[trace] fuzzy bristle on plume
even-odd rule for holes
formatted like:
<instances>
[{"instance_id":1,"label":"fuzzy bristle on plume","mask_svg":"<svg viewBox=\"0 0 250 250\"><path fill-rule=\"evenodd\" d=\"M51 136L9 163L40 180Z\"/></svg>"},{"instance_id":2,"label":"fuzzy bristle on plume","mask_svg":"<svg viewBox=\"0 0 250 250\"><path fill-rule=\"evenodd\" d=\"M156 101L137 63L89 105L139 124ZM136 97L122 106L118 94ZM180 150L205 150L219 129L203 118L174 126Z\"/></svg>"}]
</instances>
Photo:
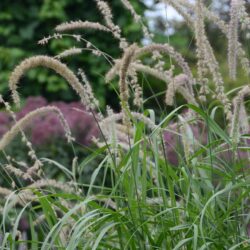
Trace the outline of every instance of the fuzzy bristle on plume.
<instances>
[{"instance_id":1,"label":"fuzzy bristle on plume","mask_svg":"<svg viewBox=\"0 0 250 250\"><path fill-rule=\"evenodd\" d=\"M28 113L28 114L18 121L12 127L9 131L5 133L0 141L0 150L4 150L7 145L13 140L18 133L23 131L33 120L35 118L38 116L44 115L51 112L55 112L57 114L60 121L65 131L66 136L69 142L73 139L71 136L71 134L69 126L67 122L64 118L63 115L60 110L56 107L50 106L46 106L48 107L42 107Z\"/></svg>"},{"instance_id":2,"label":"fuzzy bristle on plume","mask_svg":"<svg viewBox=\"0 0 250 250\"><path fill-rule=\"evenodd\" d=\"M238 0L232 0L231 3L230 20L228 32L228 58L229 72L232 79L236 79L237 55L237 51L238 35L238 27L239 19L238 21L239 4Z\"/></svg>"},{"instance_id":3,"label":"fuzzy bristle on plume","mask_svg":"<svg viewBox=\"0 0 250 250\"><path fill-rule=\"evenodd\" d=\"M84 100L84 89L80 82L73 72L64 64L57 60L48 56L35 56L24 60L17 66L11 74L9 81L9 87L12 93L13 100L16 105L20 106L20 100L19 95L17 91L17 86L21 77L30 69L40 66L41 66L52 69L53 70L64 78L71 86L77 93L80 97L83 102Z\"/></svg>"},{"instance_id":4,"label":"fuzzy bristle on plume","mask_svg":"<svg viewBox=\"0 0 250 250\"><path fill-rule=\"evenodd\" d=\"M248 117L242 117L241 115L242 111L246 114L244 106L244 101L245 97L250 96L250 85L247 85L241 90L235 98L234 101L234 109L233 116L231 124L231 135L233 143L236 144L239 142L240 138L240 128L242 128L242 123L244 126L247 122L248 125ZM249 131L244 131L244 127L243 130L244 132L248 132Z\"/></svg>"},{"instance_id":5,"label":"fuzzy bristle on plume","mask_svg":"<svg viewBox=\"0 0 250 250\"><path fill-rule=\"evenodd\" d=\"M90 29L103 31L110 32L110 29L105 26L101 24L96 22L82 21L73 21L69 22L63 23L55 27L55 30L58 32L62 32L71 30L82 29Z\"/></svg>"}]
</instances>

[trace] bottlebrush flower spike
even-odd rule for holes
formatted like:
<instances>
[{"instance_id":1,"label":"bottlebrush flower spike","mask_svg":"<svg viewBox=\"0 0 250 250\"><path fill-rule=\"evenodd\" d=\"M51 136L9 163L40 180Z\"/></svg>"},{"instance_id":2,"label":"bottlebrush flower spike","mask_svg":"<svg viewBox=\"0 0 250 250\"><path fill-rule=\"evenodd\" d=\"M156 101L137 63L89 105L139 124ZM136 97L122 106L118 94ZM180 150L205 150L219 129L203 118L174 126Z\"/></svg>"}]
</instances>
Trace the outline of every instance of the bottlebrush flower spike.
<instances>
[{"instance_id":1,"label":"bottlebrush flower spike","mask_svg":"<svg viewBox=\"0 0 250 250\"><path fill-rule=\"evenodd\" d=\"M73 140L67 121L64 118L61 112L58 108L52 106L48 106L46 107L42 107L28 113L28 114L18 121L16 123L2 138L0 141L0 150L4 150L4 149L14 138L18 133L23 131L26 127L28 125L38 116L43 115L50 112L54 112L57 113L59 119L65 131L65 134L69 142Z\"/></svg>"},{"instance_id":2,"label":"bottlebrush flower spike","mask_svg":"<svg viewBox=\"0 0 250 250\"><path fill-rule=\"evenodd\" d=\"M229 26L228 29L228 57L229 73L231 78L235 80L236 78L237 58L237 57L238 51L237 53L238 47L238 26L239 22L238 17L239 7L239 1L237 0L231 0L230 20Z\"/></svg>"},{"instance_id":3,"label":"bottlebrush flower spike","mask_svg":"<svg viewBox=\"0 0 250 250\"><path fill-rule=\"evenodd\" d=\"M64 78L78 94L83 102L84 102L84 89L80 82L73 72L64 64L57 60L48 56L35 56L24 60L17 66L11 74L9 81L9 87L12 93L12 96L15 103L19 106L20 106L20 100L19 95L17 91L17 86L21 77L30 69L40 66L41 66L52 69Z\"/></svg>"}]
</instances>

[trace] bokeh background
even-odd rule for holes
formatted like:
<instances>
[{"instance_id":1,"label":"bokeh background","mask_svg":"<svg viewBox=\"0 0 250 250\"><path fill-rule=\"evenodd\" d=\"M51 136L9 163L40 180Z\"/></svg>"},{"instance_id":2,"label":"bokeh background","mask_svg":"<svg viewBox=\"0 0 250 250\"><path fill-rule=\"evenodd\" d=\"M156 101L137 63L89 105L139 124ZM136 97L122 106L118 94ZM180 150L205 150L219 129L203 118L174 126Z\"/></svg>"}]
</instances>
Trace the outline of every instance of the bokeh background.
<instances>
[{"instance_id":1,"label":"bokeh background","mask_svg":"<svg viewBox=\"0 0 250 250\"><path fill-rule=\"evenodd\" d=\"M34 55L45 54L53 56L72 46L80 47L83 46L72 39L53 40L44 46L36 44L39 40L54 33L54 27L63 22L71 20L81 20L98 21L103 23L102 17L98 11L93 0L62 0L58 1L50 0L25 0L19 1L15 0L9 3L9 0L0 0L0 92L6 97L8 97L8 86L7 86L9 74L18 63L25 58ZM135 0L131 0L131 2L138 13L144 16L144 22L149 24L150 29L155 35L155 42L169 42L183 54L189 62L195 62L195 58L193 58L194 43L193 34L182 21L181 17L170 7L157 1L149 0L139 1ZM69 102L77 99L70 87L59 77L44 69L31 70L22 80L21 93L23 98L40 95L51 101L59 100ZM112 98L108 98L114 94L112 87L104 84L104 76L110 66L106 63L104 59L95 57L91 53L85 52L81 56L67 58L66 63L74 70L80 67L85 70L93 86L96 95L103 106L107 104L115 106L117 101ZM134 23L129 13L124 9L119 1L110 0L109 2L112 7L116 23L120 25L124 35L130 42L147 42L142 36L140 26ZM225 39L215 26L208 24L207 28L209 39L216 51L217 57L222 64L222 70L225 76L225 79L229 86L240 84L246 79L242 73L240 82L234 83L227 78L226 54ZM121 52L117 47L117 41L110 36L105 36L101 33L90 31L81 31L85 38L94 43L97 47L106 52L114 58L120 57ZM226 20L228 18L229 4L229 0L220 0L211 5L211 1L206 2L212 8L216 10L218 14ZM249 34L245 33L241 37L249 53ZM156 92L165 88L155 80L151 82Z\"/></svg>"}]
</instances>

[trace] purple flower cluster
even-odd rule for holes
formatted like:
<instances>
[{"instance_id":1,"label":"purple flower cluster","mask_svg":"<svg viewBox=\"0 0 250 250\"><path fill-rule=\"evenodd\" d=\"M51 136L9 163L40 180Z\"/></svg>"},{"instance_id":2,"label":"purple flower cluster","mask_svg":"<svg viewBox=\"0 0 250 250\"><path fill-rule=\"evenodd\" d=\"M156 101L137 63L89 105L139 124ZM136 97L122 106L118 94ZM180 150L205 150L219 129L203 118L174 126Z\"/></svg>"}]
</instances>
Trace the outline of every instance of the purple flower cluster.
<instances>
[{"instance_id":1,"label":"purple flower cluster","mask_svg":"<svg viewBox=\"0 0 250 250\"><path fill-rule=\"evenodd\" d=\"M11 119L9 115L5 112L0 112L0 136L1 136L9 130L11 123Z\"/></svg>"},{"instance_id":2,"label":"purple flower cluster","mask_svg":"<svg viewBox=\"0 0 250 250\"><path fill-rule=\"evenodd\" d=\"M73 136L78 144L89 145L93 136L98 136L98 129L94 117L88 113L82 104L78 102L67 103L63 102L53 102L49 103L42 97L29 97L21 111L16 114L18 120L20 119L30 112L38 108L43 107L48 105L55 106L60 109L65 118L68 123L71 130ZM53 139L64 139L64 131L58 118L56 114L50 112L49 114L37 117L27 129L27 133L28 133L32 143L37 146L43 145L49 143L53 143ZM0 112L0 135L4 134L8 129L11 125L11 120L9 116L4 112Z\"/></svg>"}]
</instances>

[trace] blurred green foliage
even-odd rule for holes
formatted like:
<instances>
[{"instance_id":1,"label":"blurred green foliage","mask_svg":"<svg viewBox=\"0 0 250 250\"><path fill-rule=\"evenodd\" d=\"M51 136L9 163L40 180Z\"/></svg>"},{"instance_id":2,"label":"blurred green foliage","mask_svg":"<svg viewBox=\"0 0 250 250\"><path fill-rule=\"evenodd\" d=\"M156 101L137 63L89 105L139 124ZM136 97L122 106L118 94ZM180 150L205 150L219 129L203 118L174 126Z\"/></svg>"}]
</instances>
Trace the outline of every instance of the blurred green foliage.
<instances>
[{"instance_id":1,"label":"blurred green foliage","mask_svg":"<svg viewBox=\"0 0 250 250\"><path fill-rule=\"evenodd\" d=\"M52 40L45 46L38 45L37 42L45 36L53 34L55 26L63 22L73 20L81 20L98 21L103 23L103 19L97 8L94 0L62 0L58 1L52 0L25 0L19 1L15 0L11 2L7 0L0 0L0 92L7 98L9 93L7 85L9 74L20 61L30 56L41 54L47 54L53 56L72 46L79 47L83 47L83 44L77 42L71 38L64 38L61 40ZM49 70L39 69L30 70L21 80L20 92L23 98L33 95L41 95L50 101L57 100L71 101L78 98L65 81ZM83 68L86 73L93 86L94 91L97 97L100 101L102 107L107 104L118 110L117 96L112 85L104 85L104 75L110 67L109 63L102 57L97 57L88 52L84 51L82 55L67 58L65 61L76 73L78 67ZM194 34L187 27L180 22L168 24L163 20L159 20L160 24L155 29L155 42L159 42L163 43L168 42L184 55L185 59L190 63L195 74L196 61L195 54L195 43ZM244 74L243 70L239 69L237 82L230 80L228 77L227 58L226 60L227 51L226 40L223 34L214 26L207 24L207 30L208 36L215 50L216 56L221 64L221 68L226 84L226 89L228 90L243 84L248 81L248 77ZM109 0L114 15L115 21L122 28L123 34L130 42L139 42L142 36L141 27L133 22L132 18L129 12L123 8L120 1ZM109 35L99 32L87 31L77 31L77 33L82 34L85 39L89 40L97 47L109 54L114 58L119 58L122 52L118 50L118 42ZM142 84L145 91L145 98L149 97L156 93L163 92L166 88L165 84L149 77L142 76ZM138 13L142 15L145 9L143 1L130 0ZM176 32L167 37L165 30L170 24ZM157 101L147 103L149 107L158 107ZM249 47L244 39L244 33L241 38L244 42L247 53L249 54ZM112 82L117 85L117 80ZM170 62L169 57L165 60ZM163 101L164 95L161 95Z\"/></svg>"},{"instance_id":2,"label":"blurred green foliage","mask_svg":"<svg viewBox=\"0 0 250 250\"><path fill-rule=\"evenodd\" d=\"M53 56L73 46L80 47L84 46L72 39L53 40L44 46L38 45L37 42L45 36L53 34L55 26L65 21L78 20L98 21L104 23L103 18L97 9L94 0L62 0L58 1L50 0L29 0L15 1L0 0L0 91L6 98L8 95L8 88L7 86L9 74L20 61L30 56L42 54L47 54ZM59 100L70 101L77 98L73 91L69 87L62 79L53 73L45 69L31 70L22 78L20 92L24 98L31 95L42 95L49 100ZM66 63L76 72L79 67L83 68L93 85L94 90L98 98L102 104L113 94L111 86L110 91L106 91L108 87L104 84L104 80L103 76L110 66L103 58L97 58L89 52L84 52L82 55L67 59ZM141 37L140 27L136 24L134 24L130 13L124 9L119 1L109 1L114 14L115 22L122 27L123 34L130 41L140 41ZM117 50L118 42L109 35L103 34L102 32L84 31L78 31L78 33L83 35L85 39L90 40L94 45L115 58L118 57L121 51ZM139 1L133 0L131 2L139 14L142 14L145 6Z\"/></svg>"}]
</instances>

